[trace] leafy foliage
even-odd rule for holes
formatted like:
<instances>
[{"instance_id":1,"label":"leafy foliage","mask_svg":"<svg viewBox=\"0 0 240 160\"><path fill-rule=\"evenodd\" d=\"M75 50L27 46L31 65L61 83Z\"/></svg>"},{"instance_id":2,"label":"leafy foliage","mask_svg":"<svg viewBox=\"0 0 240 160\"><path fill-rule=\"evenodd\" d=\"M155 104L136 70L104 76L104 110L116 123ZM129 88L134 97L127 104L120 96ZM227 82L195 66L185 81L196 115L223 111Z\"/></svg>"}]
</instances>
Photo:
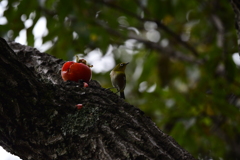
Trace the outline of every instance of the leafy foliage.
<instances>
[{"instance_id":1,"label":"leafy foliage","mask_svg":"<svg viewBox=\"0 0 240 160\"><path fill-rule=\"evenodd\" d=\"M234 15L229 2L216 0L204 1L185 1L175 0L171 1L163 0L136 0L132 1L122 0L82 0L62 1L58 0L36 1L21 0L23 1L10 0L2 1L1 5L7 4L2 16L7 19L7 23L2 24L0 33L2 37L14 41L21 31L25 31L27 41L27 45L34 46L37 41L42 40L43 45L50 42L51 46L46 52L65 60L70 60L76 54L82 53L85 57L89 55L93 49L100 48L100 59L93 61L93 65L106 56L114 57L116 63L123 61L131 61L127 69L127 79L126 96L128 102L139 107L154 120L161 129L172 136L181 145L201 160L208 157L229 159L240 158L237 148L240 148L239 129L240 122L239 107L240 93L239 86L240 80L238 68L232 58L233 53L237 51L237 43L234 26ZM106 88L111 86L109 72L94 73L93 78L99 81ZM39 19L45 17L47 32L36 38L33 31ZM112 62L101 63L110 71Z\"/></svg>"}]
</instances>

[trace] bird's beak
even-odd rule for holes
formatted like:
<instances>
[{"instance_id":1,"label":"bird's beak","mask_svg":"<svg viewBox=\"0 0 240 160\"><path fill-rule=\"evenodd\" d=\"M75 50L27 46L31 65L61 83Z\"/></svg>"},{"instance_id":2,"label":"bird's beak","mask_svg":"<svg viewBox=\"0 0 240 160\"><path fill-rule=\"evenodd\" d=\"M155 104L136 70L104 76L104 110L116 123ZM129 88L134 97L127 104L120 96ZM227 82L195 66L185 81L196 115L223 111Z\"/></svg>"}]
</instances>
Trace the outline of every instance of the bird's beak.
<instances>
[{"instance_id":1,"label":"bird's beak","mask_svg":"<svg viewBox=\"0 0 240 160\"><path fill-rule=\"evenodd\" d=\"M130 63L128 62L126 63L124 64L127 65Z\"/></svg>"}]
</instances>

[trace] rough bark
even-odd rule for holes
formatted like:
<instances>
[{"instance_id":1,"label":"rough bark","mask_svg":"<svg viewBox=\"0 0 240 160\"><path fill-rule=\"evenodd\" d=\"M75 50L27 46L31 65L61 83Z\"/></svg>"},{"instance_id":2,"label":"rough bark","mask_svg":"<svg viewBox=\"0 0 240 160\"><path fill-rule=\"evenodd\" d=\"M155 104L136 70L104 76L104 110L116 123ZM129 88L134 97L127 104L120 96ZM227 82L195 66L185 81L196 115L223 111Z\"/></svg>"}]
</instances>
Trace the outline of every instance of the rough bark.
<instances>
[{"instance_id":1,"label":"rough bark","mask_svg":"<svg viewBox=\"0 0 240 160\"><path fill-rule=\"evenodd\" d=\"M60 69L64 61L30 47L21 45L14 42L7 42L1 38L0 41L0 71L1 75L0 82L0 145L5 149L23 159L45 160L52 159L66 159L70 160L81 159L99 159L103 160L118 159L139 159L190 160L196 159L176 143L175 140L156 127L156 125L137 108L127 103L109 90L104 89L94 80L91 81L88 88L83 88L83 83L68 82L64 83L61 79L60 74ZM83 104L83 108L79 110L76 109L75 104Z\"/></svg>"}]
</instances>

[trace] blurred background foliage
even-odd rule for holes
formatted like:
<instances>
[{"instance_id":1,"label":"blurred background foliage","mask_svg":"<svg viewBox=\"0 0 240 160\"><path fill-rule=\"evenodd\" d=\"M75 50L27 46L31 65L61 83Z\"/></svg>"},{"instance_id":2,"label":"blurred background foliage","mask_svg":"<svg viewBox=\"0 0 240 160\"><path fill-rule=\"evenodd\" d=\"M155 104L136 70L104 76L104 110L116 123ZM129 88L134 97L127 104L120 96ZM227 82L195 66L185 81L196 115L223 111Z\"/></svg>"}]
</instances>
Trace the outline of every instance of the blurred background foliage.
<instances>
[{"instance_id":1,"label":"blurred background foliage","mask_svg":"<svg viewBox=\"0 0 240 160\"><path fill-rule=\"evenodd\" d=\"M228 0L210 0L194 1L172 0L76 0L67 1L53 0L39 0L35 1L23 0L2 0L0 4L1 9L0 16L0 35L8 40L13 40L31 46L65 60L72 60L75 54L80 54L87 59L93 66L93 79L98 80L102 86L106 88L111 87L109 72L118 62L130 62L126 71L127 76L126 101L138 107L154 120L159 128L171 136L184 148L199 159L240 159L240 117L239 113L240 101L240 91L239 87L240 79L238 67L239 63L236 33L234 26L234 13Z\"/></svg>"}]
</instances>

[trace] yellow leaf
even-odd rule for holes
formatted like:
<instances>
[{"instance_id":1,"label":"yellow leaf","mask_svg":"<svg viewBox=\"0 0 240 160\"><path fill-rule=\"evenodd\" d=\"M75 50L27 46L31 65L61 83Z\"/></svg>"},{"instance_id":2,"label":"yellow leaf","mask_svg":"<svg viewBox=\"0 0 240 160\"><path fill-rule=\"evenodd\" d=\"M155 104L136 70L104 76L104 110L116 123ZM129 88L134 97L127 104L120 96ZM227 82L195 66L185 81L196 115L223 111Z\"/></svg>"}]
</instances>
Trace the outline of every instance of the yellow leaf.
<instances>
[{"instance_id":1,"label":"yellow leaf","mask_svg":"<svg viewBox=\"0 0 240 160\"><path fill-rule=\"evenodd\" d=\"M96 34L92 34L91 33L90 38L92 41L96 41L97 39L97 35Z\"/></svg>"},{"instance_id":2,"label":"yellow leaf","mask_svg":"<svg viewBox=\"0 0 240 160\"><path fill-rule=\"evenodd\" d=\"M165 16L162 20L162 21L164 24L168 24L172 22L173 21L173 17L170 15Z\"/></svg>"},{"instance_id":3,"label":"yellow leaf","mask_svg":"<svg viewBox=\"0 0 240 160\"><path fill-rule=\"evenodd\" d=\"M210 116L214 115L214 112L210 105L207 105L206 110L206 114Z\"/></svg>"}]
</instances>

